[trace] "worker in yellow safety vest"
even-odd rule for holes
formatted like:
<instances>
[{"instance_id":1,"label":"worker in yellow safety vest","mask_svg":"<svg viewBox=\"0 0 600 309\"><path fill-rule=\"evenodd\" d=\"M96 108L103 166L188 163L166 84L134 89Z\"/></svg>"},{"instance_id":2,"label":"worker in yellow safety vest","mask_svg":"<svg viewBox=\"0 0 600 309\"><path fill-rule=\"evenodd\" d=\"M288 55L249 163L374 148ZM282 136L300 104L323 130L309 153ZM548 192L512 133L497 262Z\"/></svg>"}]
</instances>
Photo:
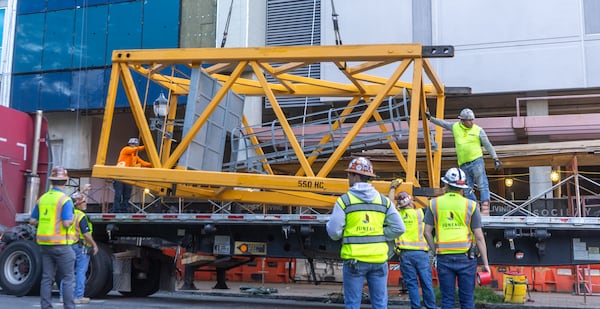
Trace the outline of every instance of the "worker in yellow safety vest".
<instances>
[{"instance_id":1,"label":"worker in yellow safety vest","mask_svg":"<svg viewBox=\"0 0 600 309\"><path fill-rule=\"evenodd\" d=\"M441 295L441 309L454 309L456 290L456 282L458 282L458 292L461 309L474 309L474 293L477 270L477 260L479 253L481 258L485 271L490 272L487 256L487 250L482 228L481 215L476 202L463 197L463 190L468 187L464 171L456 167L448 170L442 180L445 185L446 193L430 201L425 216L425 235L430 251L436 253L436 264ZM435 228L435 241L432 233ZM475 249L475 244L480 253Z\"/></svg>"},{"instance_id":2,"label":"worker in yellow safety vest","mask_svg":"<svg viewBox=\"0 0 600 309\"><path fill-rule=\"evenodd\" d=\"M405 229L404 225L396 209L388 198L377 191L368 181L376 176L373 171L373 167L370 161L363 157L352 159L347 169L350 188L348 192L337 199L326 227L329 236L334 240L342 240L341 251L340 255L343 260L343 284L345 309L359 309L361 304L364 280L367 280L372 308L379 309L387 308L388 299L387 288L388 266L387 262L389 249L387 242L392 241L403 233Z\"/></svg>"},{"instance_id":3,"label":"worker in yellow safety vest","mask_svg":"<svg viewBox=\"0 0 600 309\"><path fill-rule=\"evenodd\" d=\"M474 123L475 116L473 111L468 108L464 108L460 113L458 117L461 121L453 123L432 117L427 111L425 116L434 124L442 127L452 132L454 139L457 159L459 167L466 173L468 187L465 190L465 196L472 200L477 201L477 197L473 191L475 184L480 193L481 209L482 215L489 216L489 210L490 194L488 181L483 158L482 146L485 148L494 161L494 167L497 172L502 168L502 164L497 155L484 129Z\"/></svg>"},{"instance_id":4,"label":"worker in yellow safety vest","mask_svg":"<svg viewBox=\"0 0 600 309\"><path fill-rule=\"evenodd\" d=\"M70 246L78 241L72 229L74 211L72 199L65 193L65 186L68 179L68 171L61 166L57 166L52 169L49 179L52 186L48 191L39 198L31 213L30 224L37 225L36 240L41 249L42 259L42 278L40 287L41 309L52 308L52 285L55 279L62 281L65 290L64 297L64 308L68 309L75 308L73 297L75 255Z\"/></svg>"},{"instance_id":5,"label":"worker in yellow safety vest","mask_svg":"<svg viewBox=\"0 0 600 309\"><path fill-rule=\"evenodd\" d=\"M78 242L70 246L75 254L75 273L74 302L78 304L90 303L90 298L85 296L85 288L86 274L90 260L90 254L96 255L98 252L98 247L92 236L93 228L91 223L85 213L87 206L87 201L84 192L90 189L88 184L82 191L78 191L72 194L71 198L75 204L74 222L71 228L75 230L75 234L78 238ZM63 295L63 288L61 283L60 292L61 299Z\"/></svg>"},{"instance_id":6,"label":"worker in yellow safety vest","mask_svg":"<svg viewBox=\"0 0 600 309\"><path fill-rule=\"evenodd\" d=\"M410 303L412 309L421 309L421 296L419 290L419 285L421 287L423 302L423 306L428 309L433 309L437 308L435 295L432 284L432 269L429 261L428 246L424 236L424 230L425 226L423 209L416 209L411 195L404 191L395 195L395 191L401 182L397 180L393 180L391 184L388 196L391 200L395 200L396 205L407 230L395 240L395 251L400 260L400 269L404 286L408 291Z\"/></svg>"}]
</instances>

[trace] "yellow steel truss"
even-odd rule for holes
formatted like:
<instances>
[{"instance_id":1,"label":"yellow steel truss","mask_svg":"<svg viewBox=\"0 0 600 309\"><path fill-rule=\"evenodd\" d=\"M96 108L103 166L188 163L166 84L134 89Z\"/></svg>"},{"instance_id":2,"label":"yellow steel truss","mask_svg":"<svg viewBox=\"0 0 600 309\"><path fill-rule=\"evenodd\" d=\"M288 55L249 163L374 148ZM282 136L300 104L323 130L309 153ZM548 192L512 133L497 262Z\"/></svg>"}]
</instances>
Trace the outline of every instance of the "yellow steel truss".
<instances>
[{"instance_id":1,"label":"yellow steel truss","mask_svg":"<svg viewBox=\"0 0 600 309\"><path fill-rule=\"evenodd\" d=\"M393 138L387 137L388 144L395 154L397 170L406 174L404 185L399 190L412 191L412 186L419 186L416 167L419 132L423 131L423 143L425 150L429 184L436 187L439 183L441 159L441 128L436 127L436 143L440 146L434 153L428 125L419 127L427 108L426 97L437 99L436 115L443 118L444 102L444 86L435 73L427 57L452 56L452 47L429 47L418 44L237 48L166 49L158 50L122 50L113 52L113 63L96 163L93 169L93 177L117 179L150 189L159 194L173 194L187 198L330 208L338 195L348 190L347 179L330 177L330 173L342 158L348 147L368 122L381 121L381 116L377 110L386 97L401 95L406 90L410 95L408 147L403 150ZM229 90L248 96L262 96L268 99L288 141L297 157L295 172L287 175L277 175L268 161L261 162L267 174L256 174L245 172L219 172L181 169L177 164L197 133L201 130ZM175 65L187 65L193 68L200 68L223 85L184 137L172 148L171 139L163 139L164 145L156 145L132 73L138 74L165 88L170 94L169 119L176 119L178 97L189 93L190 79L160 73ZM315 151L306 156L287 119L284 106L279 104L278 98L283 96L316 97L348 97L348 103L342 114L351 112L358 101L368 102L366 109L328 157L324 158ZM123 87L152 168L130 168L105 165L119 82ZM347 82L332 81L296 75L292 71L312 64L333 65L341 71ZM389 190L389 181L373 181L374 186L384 194ZM393 73L388 76L369 75L369 72L384 66ZM330 134L324 134L318 145L326 144L333 138ZM344 124L339 120L332 125L336 130ZM166 126L167 133L173 133L173 126ZM257 146L259 142L254 136L250 142ZM380 123L381 133L389 129ZM244 77L249 71L254 78ZM318 157L322 162L318 165L314 164ZM247 125L245 116L242 122Z\"/></svg>"}]
</instances>

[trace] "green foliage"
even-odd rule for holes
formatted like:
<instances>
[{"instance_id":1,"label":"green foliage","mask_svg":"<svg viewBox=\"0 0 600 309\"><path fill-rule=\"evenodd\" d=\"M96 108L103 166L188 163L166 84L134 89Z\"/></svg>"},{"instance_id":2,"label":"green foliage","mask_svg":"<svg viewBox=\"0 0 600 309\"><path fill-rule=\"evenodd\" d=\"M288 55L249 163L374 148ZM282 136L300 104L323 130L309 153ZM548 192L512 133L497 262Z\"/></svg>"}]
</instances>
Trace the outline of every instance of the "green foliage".
<instances>
[{"instance_id":1,"label":"green foliage","mask_svg":"<svg viewBox=\"0 0 600 309\"><path fill-rule=\"evenodd\" d=\"M490 288L486 287L476 287L474 294L475 302L476 304L489 303L503 303L504 297L494 290ZM438 287L434 287L434 290L438 304L439 304L441 298L441 294ZM458 297L458 289L455 297L457 304L459 300Z\"/></svg>"}]
</instances>

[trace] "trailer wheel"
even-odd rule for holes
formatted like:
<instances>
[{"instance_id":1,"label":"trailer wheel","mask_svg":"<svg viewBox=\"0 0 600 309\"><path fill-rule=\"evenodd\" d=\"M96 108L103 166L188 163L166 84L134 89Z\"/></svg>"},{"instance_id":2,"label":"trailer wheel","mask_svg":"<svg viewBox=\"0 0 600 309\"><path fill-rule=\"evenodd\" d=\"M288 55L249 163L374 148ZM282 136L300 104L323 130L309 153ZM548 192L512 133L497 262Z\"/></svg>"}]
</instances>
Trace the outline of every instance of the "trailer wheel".
<instances>
[{"instance_id":1,"label":"trailer wheel","mask_svg":"<svg viewBox=\"0 0 600 309\"><path fill-rule=\"evenodd\" d=\"M40 283L42 274L42 261L40 248L35 242L28 240L18 240L12 242L1 251L0 256L0 286L5 293L18 296L39 294Z\"/></svg>"},{"instance_id":2,"label":"trailer wheel","mask_svg":"<svg viewBox=\"0 0 600 309\"><path fill-rule=\"evenodd\" d=\"M104 245L99 243L98 245L99 249L97 254L90 257L90 262L86 276L85 296L92 298L103 298L112 290L112 280L113 270L110 249Z\"/></svg>"},{"instance_id":3,"label":"trailer wheel","mask_svg":"<svg viewBox=\"0 0 600 309\"><path fill-rule=\"evenodd\" d=\"M160 287L160 271L161 265L158 259L144 258L137 258L132 260L131 281L131 291L119 291L122 295L130 297L142 297L151 295L157 292Z\"/></svg>"}]
</instances>

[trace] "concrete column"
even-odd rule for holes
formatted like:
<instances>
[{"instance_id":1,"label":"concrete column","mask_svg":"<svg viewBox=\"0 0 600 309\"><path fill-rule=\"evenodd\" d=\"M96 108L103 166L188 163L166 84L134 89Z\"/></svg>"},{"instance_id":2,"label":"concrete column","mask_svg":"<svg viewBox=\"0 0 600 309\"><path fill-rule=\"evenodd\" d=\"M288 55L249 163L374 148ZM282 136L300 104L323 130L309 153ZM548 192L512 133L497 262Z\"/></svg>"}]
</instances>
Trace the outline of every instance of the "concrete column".
<instances>
[{"instance_id":1,"label":"concrete column","mask_svg":"<svg viewBox=\"0 0 600 309\"><path fill-rule=\"evenodd\" d=\"M530 181L530 197L536 196L542 192L548 190L552 185L550 178L550 173L552 169L550 166L541 166L537 167L529 167ZM527 102L527 116L539 116L548 115L548 100L532 100ZM533 136L528 139L529 143L537 143L548 142L549 138L546 136ZM552 198L552 192L548 192L545 196L547 198Z\"/></svg>"}]
</instances>

